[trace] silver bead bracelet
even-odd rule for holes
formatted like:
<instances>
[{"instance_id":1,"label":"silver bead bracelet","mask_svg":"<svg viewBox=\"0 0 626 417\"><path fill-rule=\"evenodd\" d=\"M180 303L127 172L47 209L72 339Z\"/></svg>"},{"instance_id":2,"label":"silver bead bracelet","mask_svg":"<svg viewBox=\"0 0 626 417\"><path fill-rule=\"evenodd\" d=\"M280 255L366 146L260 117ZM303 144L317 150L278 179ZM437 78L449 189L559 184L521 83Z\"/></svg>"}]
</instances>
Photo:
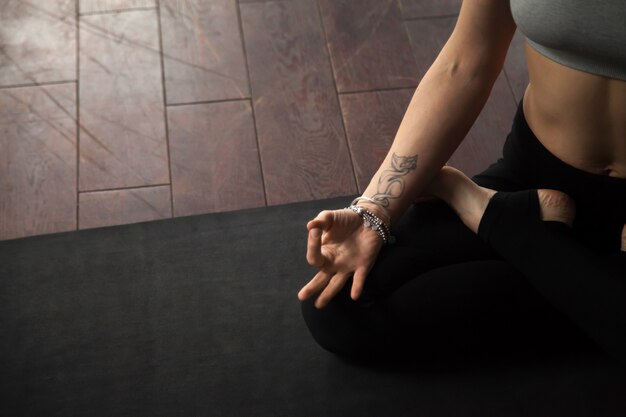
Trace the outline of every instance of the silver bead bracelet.
<instances>
[{"instance_id":1,"label":"silver bead bracelet","mask_svg":"<svg viewBox=\"0 0 626 417\"><path fill-rule=\"evenodd\" d=\"M364 195L357 197L349 204L352 205L356 205L357 202L363 200L367 201L378 206L384 212L388 219L392 219L387 209L382 203Z\"/></svg>"},{"instance_id":2,"label":"silver bead bracelet","mask_svg":"<svg viewBox=\"0 0 626 417\"><path fill-rule=\"evenodd\" d=\"M350 205L349 207L345 207L353 211L363 218L363 225L367 228L371 228L378 233L382 240L384 245L392 244L395 243L395 237L391 235L390 231L386 224L377 216L370 211L363 207L354 205Z\"/></svg>"}]
</instances>

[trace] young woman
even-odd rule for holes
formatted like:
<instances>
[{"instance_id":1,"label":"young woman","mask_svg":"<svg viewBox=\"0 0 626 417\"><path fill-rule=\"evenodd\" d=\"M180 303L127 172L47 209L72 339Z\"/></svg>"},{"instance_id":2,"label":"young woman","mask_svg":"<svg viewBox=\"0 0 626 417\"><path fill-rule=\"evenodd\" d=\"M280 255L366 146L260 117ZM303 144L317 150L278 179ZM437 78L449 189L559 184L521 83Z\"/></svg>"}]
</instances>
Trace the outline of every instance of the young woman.
<instances>
[{"instance_id":1,"label":"young woman","mask_svg":"<svg viewBox=\"0 0 626 417\"><path fill-rule=\"evenodd\" d=\"M464 0L453 33L415 91L388 154L356 206L368 210L364 215L357 207L323 211L308 223L307 261L320 270L299 293L305 320L317 343L334 353L356 356L391 356L397 353L458 355L475 349L499 351L529 342L534 346L561 341L563 345L598 346L626 364L626 46L626 7L622 0L606 0L602 2L526 0ZM526 37L526 55L530 80L503 149L503 157L471 179L445 164L479 115L500 72L516 26ZM395 235L395 243L382 244L388 237L385 226ZM377 228L370 226L379 219L383 224Z\"/></svg>"}]
</instances>

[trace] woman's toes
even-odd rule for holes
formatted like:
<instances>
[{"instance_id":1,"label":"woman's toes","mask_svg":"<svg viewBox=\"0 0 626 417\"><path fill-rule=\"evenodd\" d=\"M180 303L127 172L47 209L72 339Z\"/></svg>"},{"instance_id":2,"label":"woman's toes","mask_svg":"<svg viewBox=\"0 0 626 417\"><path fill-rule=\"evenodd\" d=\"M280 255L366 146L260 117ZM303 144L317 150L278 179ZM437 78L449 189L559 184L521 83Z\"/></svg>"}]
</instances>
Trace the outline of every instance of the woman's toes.
<instances>
[{"instance_id":1,"label":"woman's toes","mask_svg":"<svg viewBox=\"0 0 626 417\"><path fill-rule=\"evenodd\" d=\"M537 190L541 209L541 220L546 221L557 221L565 223L571 227L575 217L576 211L576 207L573 199L565 193L556 190L544 189Z\"/></svg>"}]
</instances>

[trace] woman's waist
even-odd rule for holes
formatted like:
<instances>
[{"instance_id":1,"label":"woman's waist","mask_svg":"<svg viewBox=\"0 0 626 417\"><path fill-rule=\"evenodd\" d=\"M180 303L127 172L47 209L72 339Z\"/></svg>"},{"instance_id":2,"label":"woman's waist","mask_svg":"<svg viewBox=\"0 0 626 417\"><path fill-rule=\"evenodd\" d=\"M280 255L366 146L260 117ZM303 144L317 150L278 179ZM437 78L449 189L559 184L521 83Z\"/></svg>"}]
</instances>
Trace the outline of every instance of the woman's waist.
<instances>
[{"instance_id":1,"label":"woman's waist","mask_svg":"<svg viewBox=\"0 0 626 417\"><path fill-rule=\"evenodd\" d=\"M564 192L574 199L577 209L578 226L584 229L590 228L607 231L611 233L626 222L626 178L622 178L591 173L568 164L549 151L538 139L528 125L525 119L523 109L523 101L521 101L510 133L504 145L502 167L518 183L520 188L554 189Z\"/></svg>"},{"instance_id":2,"label":"woman's waist","mask_svg":"<svg viewBox=\"0 0 626 417\"><path fill-rule=\"evenodd\" d=\"M519 189L552 189L564 192L573 199L576 205L576 217L574 223L574 231L582 240L599 251L610 251L619 250L622 228L626 221L626 178L615 177L588 172L568 164L549 151L537 138L526 123L520 103L513 127L505 143L503 152L504 158L500 163L507 175L514 179Z\"/></svg>"},{"instance_id":3,"label":"woman's waist","mask_svg":"<svg viewBox=\"0 0 626 417\"><path fill-rule=\"evenodd\" d=\"M626 98L626 81L606 77L575 69L558 63L548 58L527 45L526 50L529 78L529 83L524 94L523 109L527 123L543 146L560 159L569 165L590 173L615 177L626 178Z\"/></svg>"},{"instance_id":4,"label":"woman's waist","mask_svg":"<svg viewBox=\"0 0 626 417\"><path fill-rule=\"evenodd\" d=\"M536 92L530 84L524 96L522 109L527 125L539 142L553 155L568 165L588 173L626 179L626 105L626 88L623 92L623 101L617 104L609 94L603 94L587 99L563 101L561 98L547 97L541 92Z\"/></svg>"}]
</instances>

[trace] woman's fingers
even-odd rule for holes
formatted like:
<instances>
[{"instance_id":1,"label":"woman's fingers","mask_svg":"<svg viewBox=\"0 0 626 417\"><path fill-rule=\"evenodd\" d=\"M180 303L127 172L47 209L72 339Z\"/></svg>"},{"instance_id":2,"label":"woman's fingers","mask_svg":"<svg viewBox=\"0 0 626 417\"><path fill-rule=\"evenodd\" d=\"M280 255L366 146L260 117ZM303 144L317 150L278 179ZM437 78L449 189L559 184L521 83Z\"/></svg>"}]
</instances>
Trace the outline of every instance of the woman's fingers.
<instances>
[{"instance_id":1,"label":"woman's fingers","mask_svg":"<svg viewBox=\"0 0 626 417\"><path fill-rule=\"evenodd\" d=\"M343 287L348 278L349 275L345 274L338 273L331 278L330 281L326 287L316 300L315 305L317 308L321 308L325 307L328 303Z\"/></svg>"},{"instance_id":2,"label":"woman's fingers","mask_svg":"<svg viewBox=\"0 0 626 417\"><path fill-rule=\"evenodd\" d=\"M320 268L324 265L325 259L322 253L321 248L321 240L322 230L319 228L310 229L308 237L306 258L308 263L313 266Z\"/></svg>"},{"instance_id":3,"label":"woman's fingers","mask_svg":"<svg viewBox=\"0 0 626 417\"><path fill-rule=\"evenodd\" d=\"M350 251L354 253L354 242L349 240L355 238L349 234L352 218L344 218L345 214L337 210L324 210L306 224L309 231L306 257L309 264L321 269L313 279L299 291L298 297L302 302L314 294L320 293L315 303L317 308L322 308L342 289L352 272L331 273L326 271L337 271L337 269L346 269L344 263L353 256L344 254L346 246ZM328 236L324 235L326 242L322 244L322 236L324 232L328 232L333 226L336 221L338 230L333 230ZM361 272L362 278L356 288L359 295L367 269L365 272ZM347 258L337 263L337 257ZM336 250L338 245L344 250Z\"/></svg>"},{"instance_id":4,"label":"woman's fingers","mask_svg":"<svg viewBox=\"0 0 626 417\"><path fill-rule=\"evenodd\" d=\"M332 227L334 219L334 215L332 211L328 210L321 211L316 218L308 222L307 227L309 231L307 246L307 262L311 265L320 268L323 266L326 260L322 253L321 249L322 245L321 241L322 231L330 229Z\"/></svg>"},{"instance_id":5,"label":"woman's fingers","mask_svg":"<svg viewBox=\"0 0 626 417\"><path fill-rule=\"evenodd\" d=\"M351 290L351 298L356 301L360 296L362 292L365 280L371 268L371 265L364 267L358 267L353 276L353 282Z\"/></svg>"},{"instance_id":6,"label":"woman's fingers","mask_svg":"<svg viewBox=\"0 0 626 417\"><path fill-rule=\"evenodd\" d=\"M310 282L301 289L298 294L298 299L302 301L307 299L312 295L320 292L325 287L326 287L328 282L331 278L333 274L325 271L319 271Z\"/></svg>"}]
</instances>

